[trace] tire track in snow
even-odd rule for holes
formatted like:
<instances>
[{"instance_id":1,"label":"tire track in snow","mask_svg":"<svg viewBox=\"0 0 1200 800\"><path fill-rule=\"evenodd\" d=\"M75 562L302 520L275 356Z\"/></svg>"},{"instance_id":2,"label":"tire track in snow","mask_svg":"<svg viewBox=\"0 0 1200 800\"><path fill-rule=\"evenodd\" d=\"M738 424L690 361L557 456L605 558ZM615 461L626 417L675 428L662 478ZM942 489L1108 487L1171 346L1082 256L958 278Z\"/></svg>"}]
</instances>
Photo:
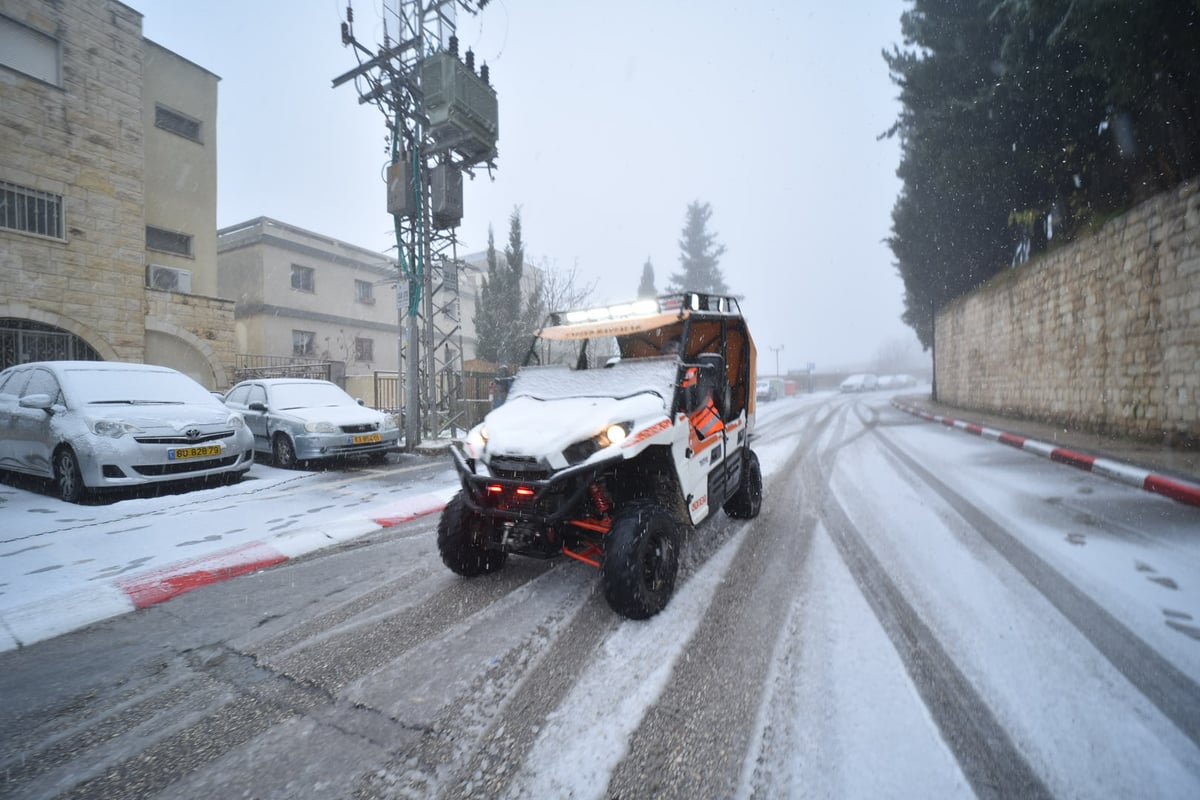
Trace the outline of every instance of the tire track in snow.
<instances>
[{"instance_id":1,"label":"tire track in snow","mask_svg":"<svg viewBox=\"0 0 1200 800\"><path fill-rule=\"evenodd\" d=\"M858 416L865 430L847 439L834 441L818 461L822 519L842 558L901 659L915 687L976 794L981 798L1019 796L1025 798L1051 798L1049 790L1025 759L987 705L888 574L830 489L829 482L838 450L867 432L878 436L877 417L867 421Z\"/></svg>"},{"instance_id":2,"label":"tire track in snow","mask_svg":"<svg viewBox=\"0 0 1200 800\"><path fill-rule=\"evenodd\" d=\"M876 435L892 455L943 499L993 548L1001 555L1039 592L1135 687L1196 746L1200 747L1200 685L1172 664L1126 626L998 523L936 477L886 436L876 431Z\"/></svg>"}]
</instances>

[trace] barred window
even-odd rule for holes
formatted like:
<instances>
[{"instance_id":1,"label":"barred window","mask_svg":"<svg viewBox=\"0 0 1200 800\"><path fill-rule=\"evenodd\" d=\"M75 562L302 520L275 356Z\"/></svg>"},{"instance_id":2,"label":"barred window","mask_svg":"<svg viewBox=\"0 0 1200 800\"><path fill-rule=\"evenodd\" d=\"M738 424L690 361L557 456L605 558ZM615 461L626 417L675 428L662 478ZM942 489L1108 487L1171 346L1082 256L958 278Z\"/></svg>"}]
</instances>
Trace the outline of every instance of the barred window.
<instances>
[{"instance_id":1,"label":"barred window","mask_svg":"<svg viewBox=\"0 0 1200 800\"><path fill-rule=\"evenodd\" d=\"M156 104L155 111L155 126L162 129L201 144L201 122L195 119L160 104Z\"/></svg>"},{"instance_id":2,"label":"barred window","mask_svg":"<svg viewBox=\"0 0 1200 800\"><path fill-rule=\"evenodd\" d=\"M293 356L311 356L315 355L315 332L296 330L292 330Z\"/></svg>"},{"instance_id":3,"label":"barred window","mask_svg":"<svg viewBox=\"0 0 1200 800\"><path fill-rule=\"evenodd\" d=\"M151 226L146 226L146 245L147 249L190 257L192 256L192 236L188 234L159 228Z\"/></svg>"},{"instance_id":4,"label":"barred window","mask_svg":"<svg viewBox=\"0 0 1200 800\"><path fill-rule=\"evenodd\" d=\"M0 180L0 228L63 239L63 196L41 191Z\"/></svg>"},{"instance_id":5,"label":"barred window","mask_svg":"<svg viewBox=\"0 0 1200 800\"><path fill-rule=\"evenodd\" d=\"M355 338L354 343L355 361L368 362L374 360L373 353L373 339L365 338Z\"/></svg>"},{"instance_id":6,"label":"barred window","mask_svg":"<svg viewBox=\"0 0 1200 800\"><path fill-rule=\"evenodd\" d=\"M313 268L303 266L296 264L291 264L291 287L294 289L307 292L315 292L315 272Z\"/></svg>"}]
</instances>

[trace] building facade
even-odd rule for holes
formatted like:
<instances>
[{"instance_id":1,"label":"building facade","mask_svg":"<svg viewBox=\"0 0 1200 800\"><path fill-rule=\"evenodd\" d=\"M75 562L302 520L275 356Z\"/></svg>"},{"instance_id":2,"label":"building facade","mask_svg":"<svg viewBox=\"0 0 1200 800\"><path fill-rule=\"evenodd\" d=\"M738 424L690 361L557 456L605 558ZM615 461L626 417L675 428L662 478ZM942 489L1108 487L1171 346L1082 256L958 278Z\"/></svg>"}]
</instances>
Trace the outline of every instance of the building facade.
<instances>
[{"instance_id":1,"label":"building facade","mask_svg":"<svg viewBox=\"0 0 1200 800\"><path fill-rule=\"evenodd\" d=\"M143 38L141 13L115 0L74 0L70 3L0 0L0 287L0 365L52 358L92 358L164 364L182 370L213 390L228 386L234 361L233 303L216 297L216 125L218 76Z\"/></svg>"},{"instance_id":2,"label":"building facade","mask_svg":"<svg viewBox=\"0 0 1200 800\"><path fill-rule=\"evenodd\" d=\"M399 311L396 304L394 261L385 255L262 216L218 231L219 295L235 300L235 340L245 370L258 371L316 360L329 365L329 377L372 406L377 404L373 384L375 373L396 373L399 360Z\"/></svg>"}]
</instances>

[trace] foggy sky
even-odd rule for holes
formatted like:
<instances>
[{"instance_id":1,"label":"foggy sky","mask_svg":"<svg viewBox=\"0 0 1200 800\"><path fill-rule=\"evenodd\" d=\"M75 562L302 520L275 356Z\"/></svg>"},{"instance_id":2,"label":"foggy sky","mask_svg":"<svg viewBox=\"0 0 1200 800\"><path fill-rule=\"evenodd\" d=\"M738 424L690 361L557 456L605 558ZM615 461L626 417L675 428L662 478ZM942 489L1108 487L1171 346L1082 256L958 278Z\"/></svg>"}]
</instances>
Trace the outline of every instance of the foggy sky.
<instances>
[{"instance_id":1,"label":"foggy sky","mask_svg":"<svg viewBox=\"0 0 1200 800\"><path fill-rule=\"evenodd\" d=\"M751 10L733 11L729 2L546 3L535 0L493 0L478 17L459 14L461 49L474 48L477 64L488 62L500 109L499 158L492 178L483 170L467 183L459 255L484 249L489 224L502 247L513 207L521 207L527 262L577 268L583 281L597 281L596 299L617 302L634 296L648 256L660 291L678 267L679 239L688 203L698 199L712 204L711 226L727 249L720 263L726 282L741 300L760 351L760 372L774 372L776 347L782 371L815 362L819 369L867 366L884 346L920 348L900 320L903 288L884 240L898 188L898 142L877 139L899 112L881 51L900 42L901 0L867 0L850 4L807 2L751 3ZM393 245L382 174L388 158L384 115L373 106L359 104L352 84L333 89L330 81L357 64L339 38L346 3L332 0L180 2L176 0L128 0L143 15L145 36L221 76L217 135L220 227L263 215L382 252ZM355 33L362 42L382 43L379 2L355 4Z\"/></svg>"}]
</instances>

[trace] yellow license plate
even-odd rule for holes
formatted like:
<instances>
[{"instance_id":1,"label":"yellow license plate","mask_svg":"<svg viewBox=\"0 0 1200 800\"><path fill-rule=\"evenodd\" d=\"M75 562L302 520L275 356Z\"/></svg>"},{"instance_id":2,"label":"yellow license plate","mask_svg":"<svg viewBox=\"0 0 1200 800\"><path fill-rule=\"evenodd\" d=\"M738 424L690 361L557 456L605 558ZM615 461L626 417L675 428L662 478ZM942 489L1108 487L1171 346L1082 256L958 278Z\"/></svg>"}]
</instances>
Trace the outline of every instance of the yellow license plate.
<instances>
[{"instance_id":1,"label":"yellow license plate","mask_svg":"<svg viewBox=\"0 0 1200 800\"><path fill-rule=\"evenodd\" d=\"M378 433L373 433L371 434L359 435L351 437L353 444L364 444L377 443L382 441L382 435Z\"/></svg>"},{"instance_id":2,"label":"yellow license plate","mask_svg":"<svg viewBox=\"0 0 1200 800\"><path fill-rule=\"evenodd\" d=\"M222 450L221 446L217 445L211 446L203 446L187 448L179 448L168 450L168 460L177 460L220 455Z\"/></svg>"}]
</instances>

